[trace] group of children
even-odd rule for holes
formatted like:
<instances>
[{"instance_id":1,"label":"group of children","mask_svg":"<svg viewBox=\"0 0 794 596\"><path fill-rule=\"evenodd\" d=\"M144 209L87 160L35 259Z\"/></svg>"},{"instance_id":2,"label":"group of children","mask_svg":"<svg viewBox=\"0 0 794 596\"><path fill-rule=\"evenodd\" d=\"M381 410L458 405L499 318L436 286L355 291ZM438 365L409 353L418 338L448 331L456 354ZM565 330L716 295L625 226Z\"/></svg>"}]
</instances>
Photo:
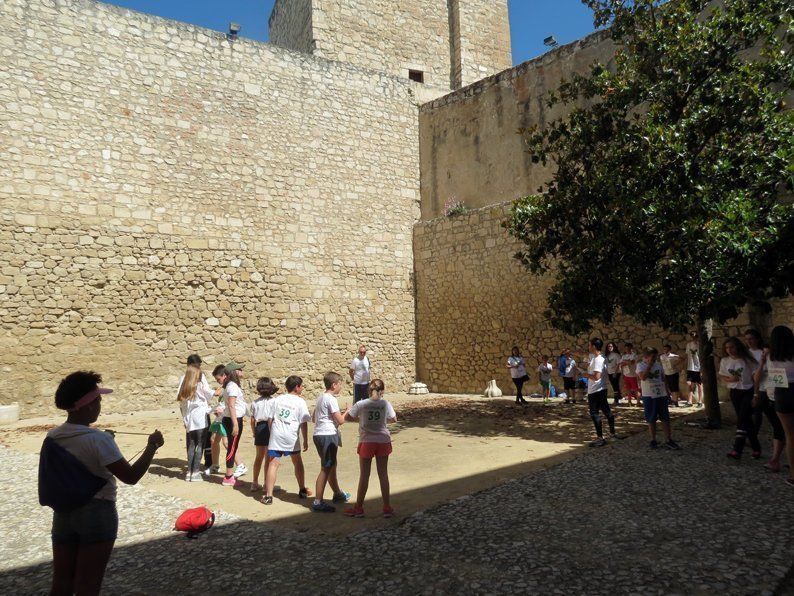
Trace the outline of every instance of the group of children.
<instances>
[{"instance_id":1,"label":"group of children","mask_svg":"<svg viewBox=\"0 0 794 596\"><path fill-rule=\"evenodd\" d=\"M188 470L186 481L203 481L202 477L221 472L220 445L226 446L223 486L234 487L248 470L238 456L240 440L244 430L244 419L248 417L256 451L251 488L253 492L263 491L262 502L271 506L279 468L285 458L290 457L298 486L298 497L304 499L314 497L311 509L316 512L333 513L337 508L324 500L325 487L330 486L334 503L347 503L351 495L340 488L337 476L337 458L342 439L339 427L348 421L359 423L359 448L360 475L355 505L344 510L345 516L364 517L363 503L368 489L372 460L375 459L382 493L384 517L392 517L388 471L388 458L392 451L391 438L387 424L396 422L396 414L391 404L383 398L385 389L383 382L377 378L368 383L368 396L341 412L337 398L344 387L343 377L335 372L325 373L323 380L325 391L318 397L312 415L303 396L303 380L298 376L289 376L285 382L286 393L279 395L275 382L269 377L260 377L256 384L257 398L250 405L246 402L241 382L244 366L234 362L216 367L212 373L220 388L213 392L201 371L201 358L193 354L187 360L187 369L179 385L178 399L186 430ZM313 492L306 486L305 471L301 454L309 449L308 424L311 420L314 426L312 439L320 460L320 469ZM205 471L200 470L202 449L204 453ZM211 406L212 397L218 397L218 405ZM258 482L263 471L264 483ZM210 422L211 413L216 419Z\"/></svg>"},{"instance_id":2,"label":"group of children","mask_svg":"<svg viewBox=\"0 0 794 596\"><path fill-rule=\"evenodd\" d=\"M673 353L672 347L666 343L658 356L669 392L669 405L676 407L702 407L702 385L697 334L693 332L683 355ZM589 361L591 355L565 348L561 351L557 360L557 371L562 382L562 392L557 392L552 382L553 366L548 355L541 356L536 372L544 402L555 396L560 397L564 403L577 403L577 397L588 394L588 377L579 373L582 369L577 366L577 358L581 363ZM637 365L643 361L643 355L636 353L632 342L626 342L622 354L616 342L609 341L604 350L607 377L613 393L613 405L617 406L625 399L629 406L633 405L642 406L640 380ZM518 347L514 346L507 364L516 388L516 403L527 403L522 394L522 386L529 381L525 360L521 355ZM683 400L679 378L682 370L686 370L688 398Z\"/></svg>"}]
</instances>

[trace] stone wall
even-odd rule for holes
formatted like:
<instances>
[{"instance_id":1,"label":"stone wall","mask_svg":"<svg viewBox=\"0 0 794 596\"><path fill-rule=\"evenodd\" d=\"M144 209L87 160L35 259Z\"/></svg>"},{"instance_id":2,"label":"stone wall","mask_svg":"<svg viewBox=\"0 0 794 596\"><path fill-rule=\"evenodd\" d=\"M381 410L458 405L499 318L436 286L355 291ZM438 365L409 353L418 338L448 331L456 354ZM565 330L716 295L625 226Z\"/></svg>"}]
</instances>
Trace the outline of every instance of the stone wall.
<instances>
[{"instance_id":1,"label":"stone wall","mask_svg":"<svg viewBox=\"0 0 794 596\"><path fill-rule=\"evenodd\" d=\"M312 53L314 49L312 21L312 0L276 0L269 21L269 42L282 47L306 53Z\"/></svg>"},{"instance_id":2,"label":"stone wall","mask_svg":"<svg viewBox=\"0 0 794 596\"><path fill-rule=\"evenodd\" d=\"M409 69L422 71L427 85L450 88L450 53L449 24L446 0L412 0L397 2L393 0L314 0L314 35L317 55L407 78Z\"/></svg>"},{"instance_id":3,"label":"stone wall","mask_svg":"<svg viewBox=\"0 0 794 596\"><path fill-rule=\"evenodd\" d=\"M435 392L483 392L489 380L494 379L506 394L515 394L506 363L513 345L519 345L531 371L539 365L538 357L545 354L554 359L564 347L586 350L589 338L595 336L622 344L627 341L634 343L636 349L648 345L658 347L670 342L674 351L683 350L688 339L683 335L669 332L654 326L643 326L622 315L609 328L597 327L589 334L578 337L567 336L552 328L543 314L547 306L546 295L553 281L550 276L531 276L513 256L520 246L500 225L508 215L510 203L503 203L471 211L466 214L420 222L414 229L417 324L417 378ZM766 334L774 324L794 325L794 300L773 301L774 310L766 322L755 320L747 312L724 326L715 326L714 335L720 347L725 337L741 334L751 324L760 326ZM531 387L537 386L536 375L531 374Z\"/></svg>"},{"instance_id":4,"label":"stone wall","mask_svg":"<svg viewBox=\"0 0 794 596\"><path fill-rule=\"evenodd\" d=\"M581 71L598 58L605 60L613 53L613 43L600 32L579 41L549 52L540 57L423 105L420 110L420 133L422 220L432 219L441 215L446 201L454 197L473 209L533 194L548 179L549 169L531 163L518 129L532 125L541 126L564 113L564 106L548 108L545 103L548 92L557 88L562 79L574 72Z\"/></svg>"},{"instance_id":5,"label":"stone wall","mask_svg":"<svg viewBox=\"0 0 794 596\"><path fill-rule=\"evenodd\" d=\"M453 89L466 86L513 66L511 46L510 26L507 2L488 0L449 0L451 21L454 17L453 31L458 32L453 38L453 55L457 58L453 62Z\"/></svg>"},{"instance_id":6,"label":"stone wall","mask_svg":"<svg viewBox=\"0 0 794 596\"><path fill-rule=\"evenodd\" d=\"M23 417L50 411L54 386L63 375L78 368L96 368L116 391L105 403L112 410L123 411L171 404L186 354L198 351L210 366L234 359L245 363L249 384L258 374L306 376L310 392L316 392L323 372L345 368L360 341L370 346L374 369L392 388L404 388L414 380L414 306L412 280L412 226L418 217L418 114L407 85L392 77L250 41L228 42L224 35L86 0L6 0L0 4L0 106L0 355L3 391L0 403L21 401Z\"/></svg>"}]
</instances>

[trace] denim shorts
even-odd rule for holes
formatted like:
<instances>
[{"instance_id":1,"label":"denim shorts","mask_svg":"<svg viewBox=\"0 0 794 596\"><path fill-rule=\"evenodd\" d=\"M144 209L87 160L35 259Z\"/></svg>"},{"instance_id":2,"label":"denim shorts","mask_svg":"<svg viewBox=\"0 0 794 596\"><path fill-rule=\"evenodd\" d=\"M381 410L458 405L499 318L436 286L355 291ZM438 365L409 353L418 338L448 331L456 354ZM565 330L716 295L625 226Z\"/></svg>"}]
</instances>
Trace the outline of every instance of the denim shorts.
<instances>
[{"instance_id":1,"label":"denim shorts","mask_svg":"<svg viewBox=\"0 0 794 596\"><path fill-rule=\"evenodd\" d=\"M118 533L118 516L115 502L101 499L92 499L89 503L77 509L67 512L54 512L51 535L53 543L62 544L73 544L80 545L115 541Z\"/></svg>"}]
</instances>

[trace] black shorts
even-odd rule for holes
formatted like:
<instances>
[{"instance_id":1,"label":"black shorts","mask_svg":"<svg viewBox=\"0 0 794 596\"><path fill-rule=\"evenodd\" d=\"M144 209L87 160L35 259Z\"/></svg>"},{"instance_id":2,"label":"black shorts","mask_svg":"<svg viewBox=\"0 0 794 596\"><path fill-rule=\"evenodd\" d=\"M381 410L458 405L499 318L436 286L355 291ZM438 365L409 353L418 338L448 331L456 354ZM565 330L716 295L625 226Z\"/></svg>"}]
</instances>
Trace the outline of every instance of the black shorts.
<instances>
[{"instance_id":1,"label":"black shorts","mask_svg":"<svg viewBox=\"0 0 794 596\"><path fill-rule=\"evenodd\" d=\"M321 463L321 467L325 469L331 468L337 464L337 457L339 442L338 435L334 434L335 435L317 435L313 437L313 441L320 457Z\"/></svg>"},{"instance_id":2,"label":"black shorts","mask_svg":"<svg viewBox=\"0 0 794 596\"><path fill-rule=\"evenodd\" d=\"M563 386L565 391L571 390L575 390L576 386L576 381L574 377L563 377Z\"/></svg>"},{"instance_id":3,"label":"black shorts","mask_svg":"<svg viewBox=\"0 0 794 596\"><path fill-rule=\"evenodd\" d=\"M794 386L790 386L787 388L775 387L775 410L780 413L787 414L794 414Z\"/></svg>"},{"instance_id":4,"label":"black shorts","mask_svg":"<svg viewBox=\"0 0 794 596\"><path fill-rule=\"evenodd\" d=\"M679 375L680 374L665 375L665 379L668 387L668 390L672 393L676 392L680 392L679 379Z\"/></svg>"},{"instance_id":5,"label":"black shorts","mask_svg":"<svg viewBox=\"0 0 794 596\"><path fill-rule=\"evenodd\" d=\"M687 382L690 382L700 384L702 383L701 371L695 371L687 370L686 374Z\"/></svg>"},{"instance_id":6,"label":"black shorts","mask_svg":"<svg viewBox=\"0 0 794 596\"><path fill-rule=\"evenodd\" d=\"M254 437L254 446L263 446L267 447L269 443L270 435L270 429L267 421L258 421L255 426Z\"/></svg>"}]
</instances>

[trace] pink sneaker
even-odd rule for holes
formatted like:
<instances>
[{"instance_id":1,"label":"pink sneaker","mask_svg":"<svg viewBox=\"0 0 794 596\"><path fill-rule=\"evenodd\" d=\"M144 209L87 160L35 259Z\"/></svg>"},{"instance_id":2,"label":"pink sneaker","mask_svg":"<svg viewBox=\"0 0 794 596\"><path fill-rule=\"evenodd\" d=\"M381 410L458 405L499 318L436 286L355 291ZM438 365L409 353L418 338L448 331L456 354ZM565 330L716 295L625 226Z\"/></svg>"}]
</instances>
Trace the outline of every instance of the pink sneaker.
<instances>
[{"instance_id":1,"label":"pink sneaker","mask_svg":"<svg viewBox=\"0 0 794 596\"><path fill-rule=\"evenodd\" d=\"M356 506L346 508L343 512L344 515L349 517L362 518L364 517L364 509Z\"/></svg>"},{"instance_id":2,"label":"pink sneaker","mask_svg":"<svg viewBox=\"0 0 794 596\"><path fill-rule=\"evenodd\" d=\"M225 477L222 481L222 485L225 486L234 487L238 483L237 479L233 476L229 477Z\"/></svg>"},{"instance_id":3,"label":"pink sneaker","mask_svg":"<svg viewBox=\"0 0 794 596\"><path fill-rule=\"evenodd\" d=\"M385 518L389 518L393 517L395 512L394 511L393 507L389 506L390 507L383 507L383 517Z\"/></svg>"}]
</instances>

